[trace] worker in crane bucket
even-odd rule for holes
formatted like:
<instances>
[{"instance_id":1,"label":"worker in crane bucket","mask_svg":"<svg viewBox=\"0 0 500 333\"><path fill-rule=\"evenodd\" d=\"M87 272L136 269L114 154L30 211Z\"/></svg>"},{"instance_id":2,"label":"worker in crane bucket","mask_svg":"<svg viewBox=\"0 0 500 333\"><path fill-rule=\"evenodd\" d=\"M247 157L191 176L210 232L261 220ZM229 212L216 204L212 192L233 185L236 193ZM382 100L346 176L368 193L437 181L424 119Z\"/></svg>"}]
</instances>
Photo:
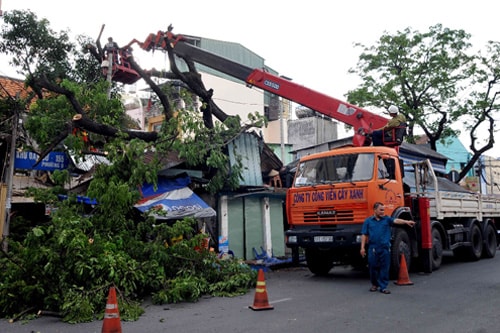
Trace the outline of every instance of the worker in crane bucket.
<instances>
[{"instance_id":1,"label":"worker in crane bucket","mask_svg":"<svg viewBox=\"0 0 500 333\"><path fill-rule=\"evenodd\" d=\"M385 126L372 132L372 141L374 146L384 146L384 135L386 135L393 129L400 126L406 125L406 119L404 115L400 113L398 107L392 104L388 109L389 115L390 113L391 118Z\"/></svg>"}]
</instances>

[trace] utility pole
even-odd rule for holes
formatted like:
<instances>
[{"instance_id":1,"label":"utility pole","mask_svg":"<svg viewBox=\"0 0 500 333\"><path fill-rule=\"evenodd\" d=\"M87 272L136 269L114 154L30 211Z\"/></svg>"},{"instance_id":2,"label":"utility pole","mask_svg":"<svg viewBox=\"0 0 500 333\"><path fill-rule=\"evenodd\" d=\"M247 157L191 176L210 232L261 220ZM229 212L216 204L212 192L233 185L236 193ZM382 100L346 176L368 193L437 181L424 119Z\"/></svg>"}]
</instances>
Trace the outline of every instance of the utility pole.
<instances>
[{"instance_id":1,"label":"utility pole","mask_svg":"<svg viewBox=\"0 0 500 333\"><path fill-rule=\"evenodd\" d=\"M17 131L19 120L19 115L17 109L14 109L14 114L12 120L12 134L10 151L9 162L8 176L7 187L7 193L5 211L5 216L3 232L2 239L2 248L4 252L8 252L8 241L10 221L11 211L12 192L14 171L15 153L16 149Z\"/></svg>"},{"instance_id":2,"label":"utility pole","mask_svg":"<svg viewBox=\"0 0 500 333\"><path fill-rule=\"evenodd\" d=\"M108 99L112 98L111 97L112 78L113 60L114 62L113 56L113 52L109 52L108 54L108 58L109 64L108 63L107 81L109 82L108 95Z\"/></svg>"}]
</instances>

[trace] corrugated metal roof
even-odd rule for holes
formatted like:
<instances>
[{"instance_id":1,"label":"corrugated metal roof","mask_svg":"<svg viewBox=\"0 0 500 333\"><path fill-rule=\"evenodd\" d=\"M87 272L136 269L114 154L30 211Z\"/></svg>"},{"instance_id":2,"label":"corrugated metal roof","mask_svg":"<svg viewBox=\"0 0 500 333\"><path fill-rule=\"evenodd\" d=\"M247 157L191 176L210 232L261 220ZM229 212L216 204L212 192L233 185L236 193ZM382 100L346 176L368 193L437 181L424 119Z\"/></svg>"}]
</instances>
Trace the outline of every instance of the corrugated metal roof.
<instances>
[{"instance_id":1,"label":"corrugated metal roof","mask_svg":"<svg viewBox=\"0 0 500 333\"><path fill-rule=\"evenodd\" d=\"M236 162L235 153L242 157L243 168L242 173L243 180L239 181L241 186L263 186L263 174L266 175L272 170L280 171L283 166L282 162L270 147L266 145L264 141L254 132L247 132L238 136L238 137L228 144L228 152L231 165Z\"/></svg>"},{"instance_id":2,"label":"corrugated metal roof","mask_svg":"<svg viewBox=\"0 0 500 333\"><path fill-rule=\"evenodd\" d=\"M446 165L448 158L445 156L431 149L426 145L419 145L406 143L404 142L399 148L399 156L404 162L409 163L420 161L427 159L429 159L435 171L441 173L446 174Z\"/></svg>"},{"instance_id":3,"label":"corrugated metal roof","mask_svg":"<svg viewBox=\"0 0 500 333\"><path fill-rule=\"evenodd\" d=\"M231 164L233 166L236 162L236 155L241 156L243 165L242 176L243 179L239 181L241 186L262 186L263 180L261 170L261 162L259 144L258 138L247 133L243 133L228 144L228 151Z\"/></svg>"},{"instance_id":4,"label":"corrugated metal roof","mask_svg":"<svg viewBox=\"0 0 500 333\"><path fill-rule=\"evenodd\" d=\"M236 43L220 41L206 38L200 38L200 47L203 49L224 57L251 68L264 68L264 59L240 44ZM197 64L198 69L202 72L204 72L218 76L234 82L242 83L241 81L230 76L219 72L207 66Z\"/></svg>"},{"instance_id":5,"label":"corrugated metal roof","mask_svg":"<svg viewBox=\"0 0 500 333\"><path fill-rule=\"evenodd\" d=\"M184 38L197 47L223 57L234 61L240 64L253 69L263 69L268 72L278 76L278 72L265 65L265 59L255 53L244 46L238 43L218 40L197 36L183 35ZM196 63L196 67L199 72L211 74L224 79L242 84L245 83L240 80L226 74L222 73L204 65ZM269 105L271 102L271 94L264 90L264 104ZM177 65L181 71L187 71L188 69L184 61L178 61Z\"/></svg>"},{"instance_id":6,"label":"corrugated metal roof","mask_svg":"<svg viewBox=\"0 0 500 333\"><path fill-rule=\"evenodd\" d=\"M196 36L188 36L184 35L184 37L192 42L196 46L202 49L224 57L251 68L264 68L264 58L263 58L254 52L250 50L241 44L233 42L224 41L202 37ZM213 73L217 75L222 74L210 68L196 64L201 68L208 69L204 72ZM230 77L228 78L234 81L234 78Z\"/></svg>"},{"instance_id":7,"label":"corrugated metal roof","mask_svg":"<svg viewBox=\"0 0 500 333\"><path fill-rule=\"evenodd\" d=\"M410 153L410 152L414 155L423 156L421 157L439 160L443 162L445 165L448 158L448 157L435 151L431 149L426 145L420 145L403 142L399 149L400 153L402 151Z\"/></svg>"}]
</instances>

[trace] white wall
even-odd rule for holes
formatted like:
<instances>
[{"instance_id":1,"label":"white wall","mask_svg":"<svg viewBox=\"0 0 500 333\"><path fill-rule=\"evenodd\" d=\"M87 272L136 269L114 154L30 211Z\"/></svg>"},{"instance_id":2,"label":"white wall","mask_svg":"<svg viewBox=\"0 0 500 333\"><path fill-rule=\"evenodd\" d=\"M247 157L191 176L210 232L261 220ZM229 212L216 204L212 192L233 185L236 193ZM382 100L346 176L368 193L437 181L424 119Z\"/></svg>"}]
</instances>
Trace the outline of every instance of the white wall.
<instances>
[{"instance_id":1,"label":"white wall","mask_svg":"<svg viewBox=\"0 0 500 333\"><path fill-rule=\"evenodd\" d=\"M263 92L255 88L249 88L243 83L238 83L224 79L205 73L201 73L203 82L207 90L214 89L213 100L227 115L239 115L243 122L247 121L247 115L250 113L258 112L263 115L264 109L264 101Z\"/></svg>"}]
</instances>

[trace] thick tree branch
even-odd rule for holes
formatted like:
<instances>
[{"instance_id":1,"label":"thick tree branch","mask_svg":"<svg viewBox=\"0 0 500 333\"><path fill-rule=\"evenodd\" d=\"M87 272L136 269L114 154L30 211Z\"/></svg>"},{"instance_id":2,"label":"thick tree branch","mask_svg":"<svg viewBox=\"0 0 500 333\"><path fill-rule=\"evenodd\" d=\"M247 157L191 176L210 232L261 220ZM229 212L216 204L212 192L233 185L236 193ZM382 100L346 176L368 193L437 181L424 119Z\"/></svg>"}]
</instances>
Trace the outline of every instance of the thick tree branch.
<instances>
[{"instance_id":1,"label":"thick tree branch","mask_svg":"<svg viewBox=\"0 0 500 333\"><path fill-rule=\"evenodd\" d=\"M105 25L103 24L99 33L98 37L96 41L97 51L98 49L98 54L101 55L100 58L101 62L104 56L104 52L101 45L100 40L101 37L104 29L105 27Z\"/></svg>"},{"instance_id":2,"label":"thick tree branch","mask_svg":"<svg viewBox=\"0 0 500 333\"><path fill-rule=\"evenodd\" d=\"M121 133L125 133L128 139L137 138L147 142L152 142L156 141L158 137L158 133L154 132L144 132L125 129L119 130L113 127L106 125L97 123L86 117L85 113L83 109L76 99L73 92L50 82L48 80L45 76L35 79L35 83L41 87L65 96L68 100L77 114L73 118L72 123L68 123L56 138L54 138L48 147L42 152L40 154L35 166L39 164L55 147L67 137L73 128L77 127L87 131L109 137L116 137Z\"/></svg>"},{"instance_id":3,"label":"thick tree branch","mask_svg":"<svg viewBox=\"0 0 500 333\"><path fill-rule=\"evenodd\" d=\"M170 120L173 116L173 112L171 108L169 99L166 95L161 89L151 78L135 61L131 55L125 60L128 61L132 69L136 71L147 83L156 94L158 97L163 107L166 120Z\"/></svg>"},{"instance_id":4,"label":"thick tree branch","mask_svg":"<svg viewBox=\"0 0 500 333\"><path fill-rule=\"evenodd\" d=\"M85 113L83 109L76 99L73 92L57 85L51 83L44 77L43 77L36 81L44 88L63 95L67 98L76 112L80 117L75 116L73 119L73 125L91 132L106 136L115 137L120 133L126 133L129 139L138 138L148 142L156 140L159 135L155 132L145 132L123 129L125 130L119 130L113 127L106 125L97 123L86 117Z\"/></svg>"},{"instance_id":5,"label":"thick tree branch","mask_svg":"<svg viewBox=\"0 0 500 333\"><path fill-rule=\"evenodd\" d=\"M203 111L205 126L212 129L213 125L210 115L214 115L219 121L224 122L230 117L218 107L212 98L213 93L213 89L206 90L200 74L197 71L194 62L189 57L182 57L188 67L189 72L180 72L175 61L174 53L170 45L167 43L167 50L171 67L173 73L177 75L179 79L187 85L193 93L200 97L202 101L205 105L205 109Z\"/></svg>"},{"instance_id":6,"label":"thick tree branch","mask_svg":"<svg viewBox=\"0 0 500 333\"><path fill-rule=\"evenodd\" d=\"M65 96L68 100L72 106L76 113L83 114L84 110L77 101L73 92L58 85L54 84L49 81L45 75L38 78L34 78L34 82L39 86L48 90Z\"/></svg>"},{"instance_id":7,"label":"thick tree branch","mask_svg":"<svg viewBox=\"0 0 500 333\"><path fill-rule=\"evenodd\" d=\"M166 49L170 61L172 72L158 71L154 69L147 71L143 70L135 61L131 55L121 60L129 62L131 68L137 72L141 78L143 78L149 86L158 97L163 107L166 120L170 119L174 116L168 96L161 89L151 78L152 76L159 77L165 77L171 79L178 79L187 85L188 89L201 98L204 106L202 111L204 123L207 128L213 128L213 124L212 115L222 122L226 121L229 116L225 113L216 105L212 99L213 89L206 89L200 75L197 71L194 63L189 57L182 57L189 69L187 72L182 72L178 69L175 59L174 52L168 43ZM70 134L73 128L80 128L86 131L109 137L116 137L125 133L127 139L137 138L147 142L155 142L158 138L158 133L154 132L146 132L124 129L121 130L113 127L95 122L87 117L85 112L75 97L73 92L49 81L46 76L33 79L33 86L39 87L65 96L75 110L76 114L63 130L40 155L39 160L35 163L37 164L61 142ZM97 42L97 48L92 45L87 45L87 50L99 61L104 60L104 52L100 43L100 39L104 26L103 24ZM121 55L126 54L125 50L121 49Z\"/></svg>"},{"instance_id":8,"label":"thick tree branch","mask_svg":"<svg viewBox=\"0 0 500 333\"><path fill-rule=\"evenodd\" d=\"M100 62L102 62L103 61L102 50L100 51L99 52L97 48L96 50L96 47L90 44L88 44L84 47L92 54L92 56Z\"/></svg>"},{"instance_id":9,"label":"thick tree branch","mask_svg":"<svg viewBox=\"0 0 500 333\"><path fill-rule=\"evenodd\" d=\"M151 142L157 140L158 136L158 132L149 132L130 130L127 129L119 130L113 127L95 122L89 118L84 114L78 114L73 117L73 126L83 129L90 132L99 134L108 137L117 137L122 133L126 134L127 139L132 139L137 138L147 142Z\"/></svg>"},{"instance_id":10,"label":"thick tree branch","mask_svg":"<svg viewBox=\"0 0 500 333\"><path fill-rule=\"evenodd\" d=\"M72 130L72 126L71 122L67 122L65 127L62 129L57 137L53 138L49 146L41 152L39 153L39 157L35 164L32 166L35 167L51 152L51 151L70 134Z\"/></svg>"},{"instance_id":11,"label":"thick tree branch","mask_svg":"<svg viewBox=\"0 0 500 333\"><path fill-rule=\"evenodd\" d=\"M189 72L182 72L178 69L177 65L172 48L168 42L167 45L167 50L172 72L177 75L182 82L186 83L195 94L201 98L203 102L208 103L211 99L214 90L207 91L201 79L201 75L197 72L194 64L191 59L185 58L184 59L189 68ZM206 108L202 110L203 114L203 118L205 127L209 128L213 128L214 126L212 118L212 113L209 107L204 107Z\"/></svg>"}]
</instances>

